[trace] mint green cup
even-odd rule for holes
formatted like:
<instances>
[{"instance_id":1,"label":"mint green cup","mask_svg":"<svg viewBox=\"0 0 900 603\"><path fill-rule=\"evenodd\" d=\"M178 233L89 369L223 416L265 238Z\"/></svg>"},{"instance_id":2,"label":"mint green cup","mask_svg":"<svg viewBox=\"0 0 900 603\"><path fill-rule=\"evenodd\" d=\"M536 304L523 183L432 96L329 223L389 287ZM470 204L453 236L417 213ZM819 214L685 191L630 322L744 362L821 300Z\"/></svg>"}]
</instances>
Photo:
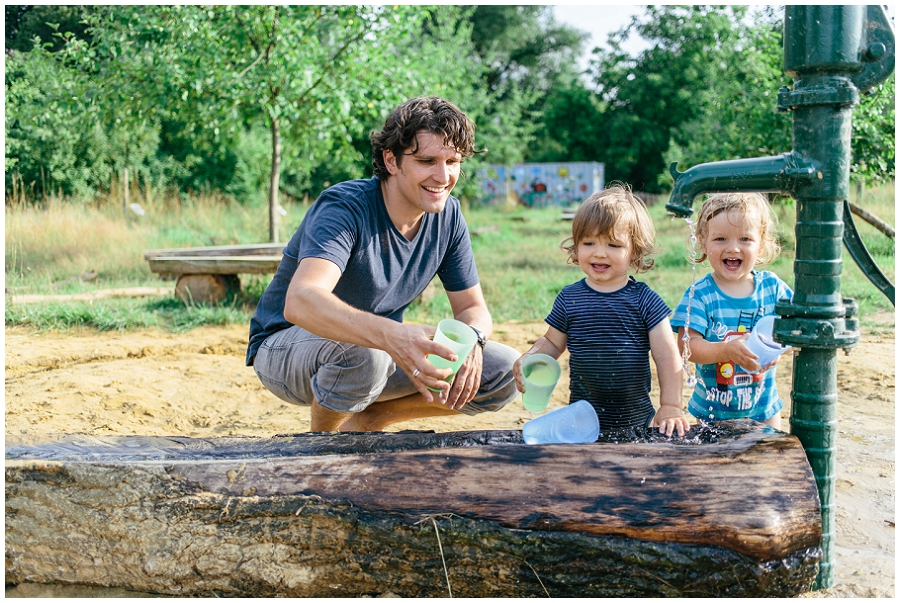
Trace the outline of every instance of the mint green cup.
<instances>
[{"instance_id":1,"label":"mint green cup","mask_svg":"<svg viewBox=\"0 0 900 603\"><path fill-rule=\"evenodd\" d=\"M553 391L561 376L561 368L557 360L546 354L534 354L527 357L522 363L522 372L525 384L525 390L522 396L523 405L528 410L534 412L540 412L547 406Z\"/></svg>"},{"instance_id":2,"label":"mint green cup","mask_svg":"<svg viewBox=\"0 0 900 603\"><path fill-rule=\"evenodd\" d=\"M445 380L450 383L464 361L470 354L477 341L477 336L474 330L463 322L452 319L444 319L439 322L433 340L451 349L457 356L457 361L452 362L434 354L428 355L427 360L437 368L451 368L453 372ZM439 391L432 388L432 391Z\"/></svg>"}]
</instances>

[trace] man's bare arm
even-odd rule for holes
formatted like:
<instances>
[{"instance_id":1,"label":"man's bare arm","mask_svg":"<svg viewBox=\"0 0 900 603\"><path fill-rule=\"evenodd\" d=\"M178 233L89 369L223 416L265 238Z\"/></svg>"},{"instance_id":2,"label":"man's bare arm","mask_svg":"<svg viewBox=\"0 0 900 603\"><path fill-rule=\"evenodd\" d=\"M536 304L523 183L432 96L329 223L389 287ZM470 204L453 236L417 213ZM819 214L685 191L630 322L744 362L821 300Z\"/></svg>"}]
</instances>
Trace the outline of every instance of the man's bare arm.
<instances>
[{"instance_id":1,"label":"man's bare arm","mask_svg":"<svg viewBox=\"0 0 900 603\"><path fill-rule=\"evenodd\" d=\"M318 258L304 258L299 264L287 291L285 302L284 315L287 320L321 337L385 351L389 354L398 366L411 376L418 370L418 379L411 379L426 400L433 401L433 396L427 387L446 390L449 386L442 379L448 375L449 369L438 369L425 360L428 354L445 354L450 350L430 340L435 332L435 326L405 324L354 308L334 295L333 290L341 275L339 267L332 262Z\"/></svg>"}]
</instances>

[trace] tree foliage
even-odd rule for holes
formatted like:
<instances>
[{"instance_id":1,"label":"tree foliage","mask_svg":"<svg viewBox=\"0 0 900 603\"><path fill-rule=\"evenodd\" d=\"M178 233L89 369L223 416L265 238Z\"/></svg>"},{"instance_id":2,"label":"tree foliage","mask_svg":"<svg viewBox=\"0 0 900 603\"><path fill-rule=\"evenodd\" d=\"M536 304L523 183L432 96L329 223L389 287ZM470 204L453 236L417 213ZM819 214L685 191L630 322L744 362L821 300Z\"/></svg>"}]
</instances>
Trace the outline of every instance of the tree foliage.
<instances>
[{"instance_id":1,"label":"tree foliage","mask_svg":"<svg viewBox=\"0 0 900 603\"><path fill-rule=\"evenodd\" d=\"M27 52L33 49L36 42L38 46L47 46L52 51L59 51L65 43L62 38L55 35L59 32L67 32L77 37L87 38L86 26L82 16L85 11L90 11L91 7L83 7L63 5L5 5L5 47L7 51Z\"/></svg>"},{"instance_id":2,"label":"tree foliage","mask_svg":"<svg viewBox=\"0 0 900 603\"><path fill-rule=\"evenodd\" d=\"M600 132L603 122L604 104L595 93L573 80L569 85L556 89L547 97L539 127L535 135L535 144L528 150L527 157L529 161L540 162L557 162L570 161L575 162L604 161L606 157L605 150L600 143Z\"/></svg>"},{"instance_id":3,"label":"tree foliage","mask_svg":"<svg viewBox=\"0 0 900 603\"><path fill-rule=\"evenodd\" d=\"M744 16L747 7L673 6L647 6L645 15L634 17L630 25L609 36L610 50L596 49L592 69L598 92L607 104L599 142L605 150L606 172L610 177L628 182L638 190L659 191L657 179L662 170L663 158L675 130L701 115L701 95L718 84L731 66L728 61L739 39L738 25ZM622 47L630 35L638 35L651 45L634 58Z\"/></svg>"},{"instance_id":4,"label":"tree foliage","mask_svg":"<svg viewBox=\"0 0 900 603\"><path fill-rule=\"evenodd\" d=\"M482 73L473 91L484 98L483 109L471 114L478 127L478 138L489 149L487 154L474 158L468 171L483 162L511 165L523 161L534 161L534 147L541 144L542 117L558 90L570 87L577 78L574 66L583 48L587 34L555 21L550 7L538 5L477 5L468 17L473 51L472 62ZM463 192L476 196L481 192L469 183Z\"/></svg>"},{"instance_id":5,"label":"tree foliage","mask_svg":"<svg viewBox=\"0 0 900 603\"><path fill-rule=\"evenodd\" d=\"M783 28L779 17L769 8L754 15L753 24L741 26L734 40L734 45L722 54L726 66L711 87L697 92L693 100L699 112L696 117L673 128L671 135L673 146L665 158L683 163L686 168L704 162L775 155L790 150L792 121L790 113L779 113L776 104L778 89L792 84L791 79L782 72ZM665 178L670 184L671 180L666 174Z\"/></svg>"},{"instance_id":6,"label":"tree foliage","mask_svg":"<svg viewBox=\"0 0 900 603\"><path fill-rule=\"evenodd\" d=\"M80 34L58 34L59 50L45 45L41 60L57 59L59 68L69 75L72 93L56 93L48 73L32 81L31 112L19 103L8 104L7 116L31 133L34 116L62 98L107 139L123 143L106 157L102 177L93 177L87 186L96 186L127 164L142 172L157 164L154 181L163 179L182 188L217 188L251 201L272 175L261 153L267 144L274 152L275 123L282 141L279 189L295 196L316 195L321 188L344 177L360 177L370 174L369 132L380 126L389 110L411 96L438 94L456 102L477 121L479 144L491 150L491 161L521 160L523 144L533 129L534 82L547 80L543 51L552 52L561 45L532 31L528 50L512 31L503 44L491 44L482 33L476 48L473 26L487 22L475 13L483 7L263 6L100 6L82 10L83 27ZM24 147L7 144L7 171L29 161L17 152ZM7 71L15 77L36 55L23 51L7 59L22 64ZM121 145L156 136L155 154L138 153L147 145ZM461 190L476 193L475 187L466 181ZM527 6L524 15L545 11ZM26 82L13 82L7 84L25 89ZM515 27L526 25L520 14ZM57 119L60 129L72 127Z\"/></svg>"},{"instance_id":7,"label":"tree foliage","mask_svg":"<svg viewBox=\"0 0 900 603\"><path fill-rule=\"evenodd\" d=\"M895 109L896 105L895 88L895 74L892 74L884 83L880 84L869 94L863 95L859 106L854 109L853 116L851 179L861 182L870 183L874 182L879 183L895 179Z\"/></svg>"},{"instance_id":8,"label":"tree foliage","mask_svg":"<svg viewBox=\"0 0 900 603\"><path fill-rule=\"evenodd\" d=\"M782 15L771 8L750 15L745 7L653 5L610 38L609 50L595 50L588 84L575 67L587 34L554 21L552 7L537 5L350 6L346 5L6 6L6 173L38 196L55 193L89 200L113 186L124 168L134 170L143 185L179 191L220 190L254 207L269 197L271 209L277 209L277 194L312 198L332 182L371 175L370 135L395 105L412 96L436 94L455 102L475 120L477 145L489 151L467 161L456 193L476 198L481 190L472 175L480 164L528 161L599 161L605 163L607 179L626 180L637 189L657 192L669 187L668 162L678 160L680 170L702 162L777 154L790 148L791 115L776 112L778 87L793 84L782 72ZM894 178L894 76L854 108L852 177L866 182ZM649 47L634 57L623 49L631 36L642 37Z\"/></svg>"},{"instance_id":9,"label":"tree foliage","mask_svg":"<svg viewBox=\"0 0 900 603\"><path fill-rule=\"evenodd\" d=\"M593 159L605 162L607 177L630 182L635 188L656 192L672 186L667 165L676 160L681 170L703 162L774 155L791 149L791 114L777 112L777 90L794 84L783 72L783 14L771 6L750 11L744 6L648 6L643 15L635 16L630 24L609 37L609 50L596 50L591 72L601 103L577 105L590 119L573 116L590 134L600 152ZM867 181L894 179L894 81L892 76L875 94L866 96L854 111L852 178ZM572 145L572 133L552 111L545 114L542 149L564 148ZM650 47L633 57L622 48L631 35L643 38ZM558 144L548 142L556 131ZM570 101L560 99L561 107Z\"/></svg>"}]
</instances>

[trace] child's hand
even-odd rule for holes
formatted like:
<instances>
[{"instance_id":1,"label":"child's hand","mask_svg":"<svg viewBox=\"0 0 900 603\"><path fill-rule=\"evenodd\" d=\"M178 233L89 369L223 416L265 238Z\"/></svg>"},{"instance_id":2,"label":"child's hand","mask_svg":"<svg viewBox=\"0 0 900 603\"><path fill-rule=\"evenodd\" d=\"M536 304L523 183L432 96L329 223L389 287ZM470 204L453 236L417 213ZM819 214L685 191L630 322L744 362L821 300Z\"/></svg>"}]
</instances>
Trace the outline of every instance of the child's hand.
<instances>
[{"instance_id":1,"label":"child's hand","mask_svg":"<svg viewBox=\"0 0 900 603\"><path fill-rule=\"evenodd\" d=\"M760 368L759 372L761 373L769 370L777 365L779 360L782 356L778 356L771 362L765 366Z\"/></svg>"},{"instance_id":2,"label":"child's hand","mask_svg":"<svg viewBox=\"0 0 900 603\"><path fill-rule=\"evenodd\" d=\"M521 393L525 392L524 377L522 371L522 364L525 358L533 354L530 350L518 358L513 365L513 373L517 390Z\"/></svg>"},{"instance_id":3,"label":"child's hand","mask_svg":"<svg viewBox=\"0 0 900 603\"><path fill-rule=\"evenodd\" d=\"M662 406L657 412L652 421L650 427L659 427L659 433L671 437L675 431L680 438L690 429L690 425L682 409L671 406Z\"/></svg>"},{"instance_id":4,"label":"child's hand","mask_svg":"<svg viewBox=\"0 0 900 603\"><path fill-rule=\"evenodd\" d=\"M746 334L730 340L725 343L725 348L727 359L735 363L749 372L754 372L760 369L758 362L758 356L754 354L747 348L746 344L749 334Z\"/></svg>"}]
</instances>

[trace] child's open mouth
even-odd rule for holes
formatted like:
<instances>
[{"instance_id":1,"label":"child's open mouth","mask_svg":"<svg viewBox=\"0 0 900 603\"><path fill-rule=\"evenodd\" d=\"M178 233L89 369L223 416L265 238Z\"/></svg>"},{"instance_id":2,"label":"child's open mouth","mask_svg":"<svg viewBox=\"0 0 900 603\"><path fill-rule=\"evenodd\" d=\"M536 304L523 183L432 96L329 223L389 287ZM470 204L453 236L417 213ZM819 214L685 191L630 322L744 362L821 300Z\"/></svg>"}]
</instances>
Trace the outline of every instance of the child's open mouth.
<instances>
[{"instance_id":1,"label":"child's open mouth","mask_svg":"<svg viewBox=\"0 0 900 603\"><path fill-rule=\"evenodd\" d=\"M736 270L739 269L743 261L739 259L728 258L723 260L725 267L732 270Z\"/></svg>"}]
</instances>

